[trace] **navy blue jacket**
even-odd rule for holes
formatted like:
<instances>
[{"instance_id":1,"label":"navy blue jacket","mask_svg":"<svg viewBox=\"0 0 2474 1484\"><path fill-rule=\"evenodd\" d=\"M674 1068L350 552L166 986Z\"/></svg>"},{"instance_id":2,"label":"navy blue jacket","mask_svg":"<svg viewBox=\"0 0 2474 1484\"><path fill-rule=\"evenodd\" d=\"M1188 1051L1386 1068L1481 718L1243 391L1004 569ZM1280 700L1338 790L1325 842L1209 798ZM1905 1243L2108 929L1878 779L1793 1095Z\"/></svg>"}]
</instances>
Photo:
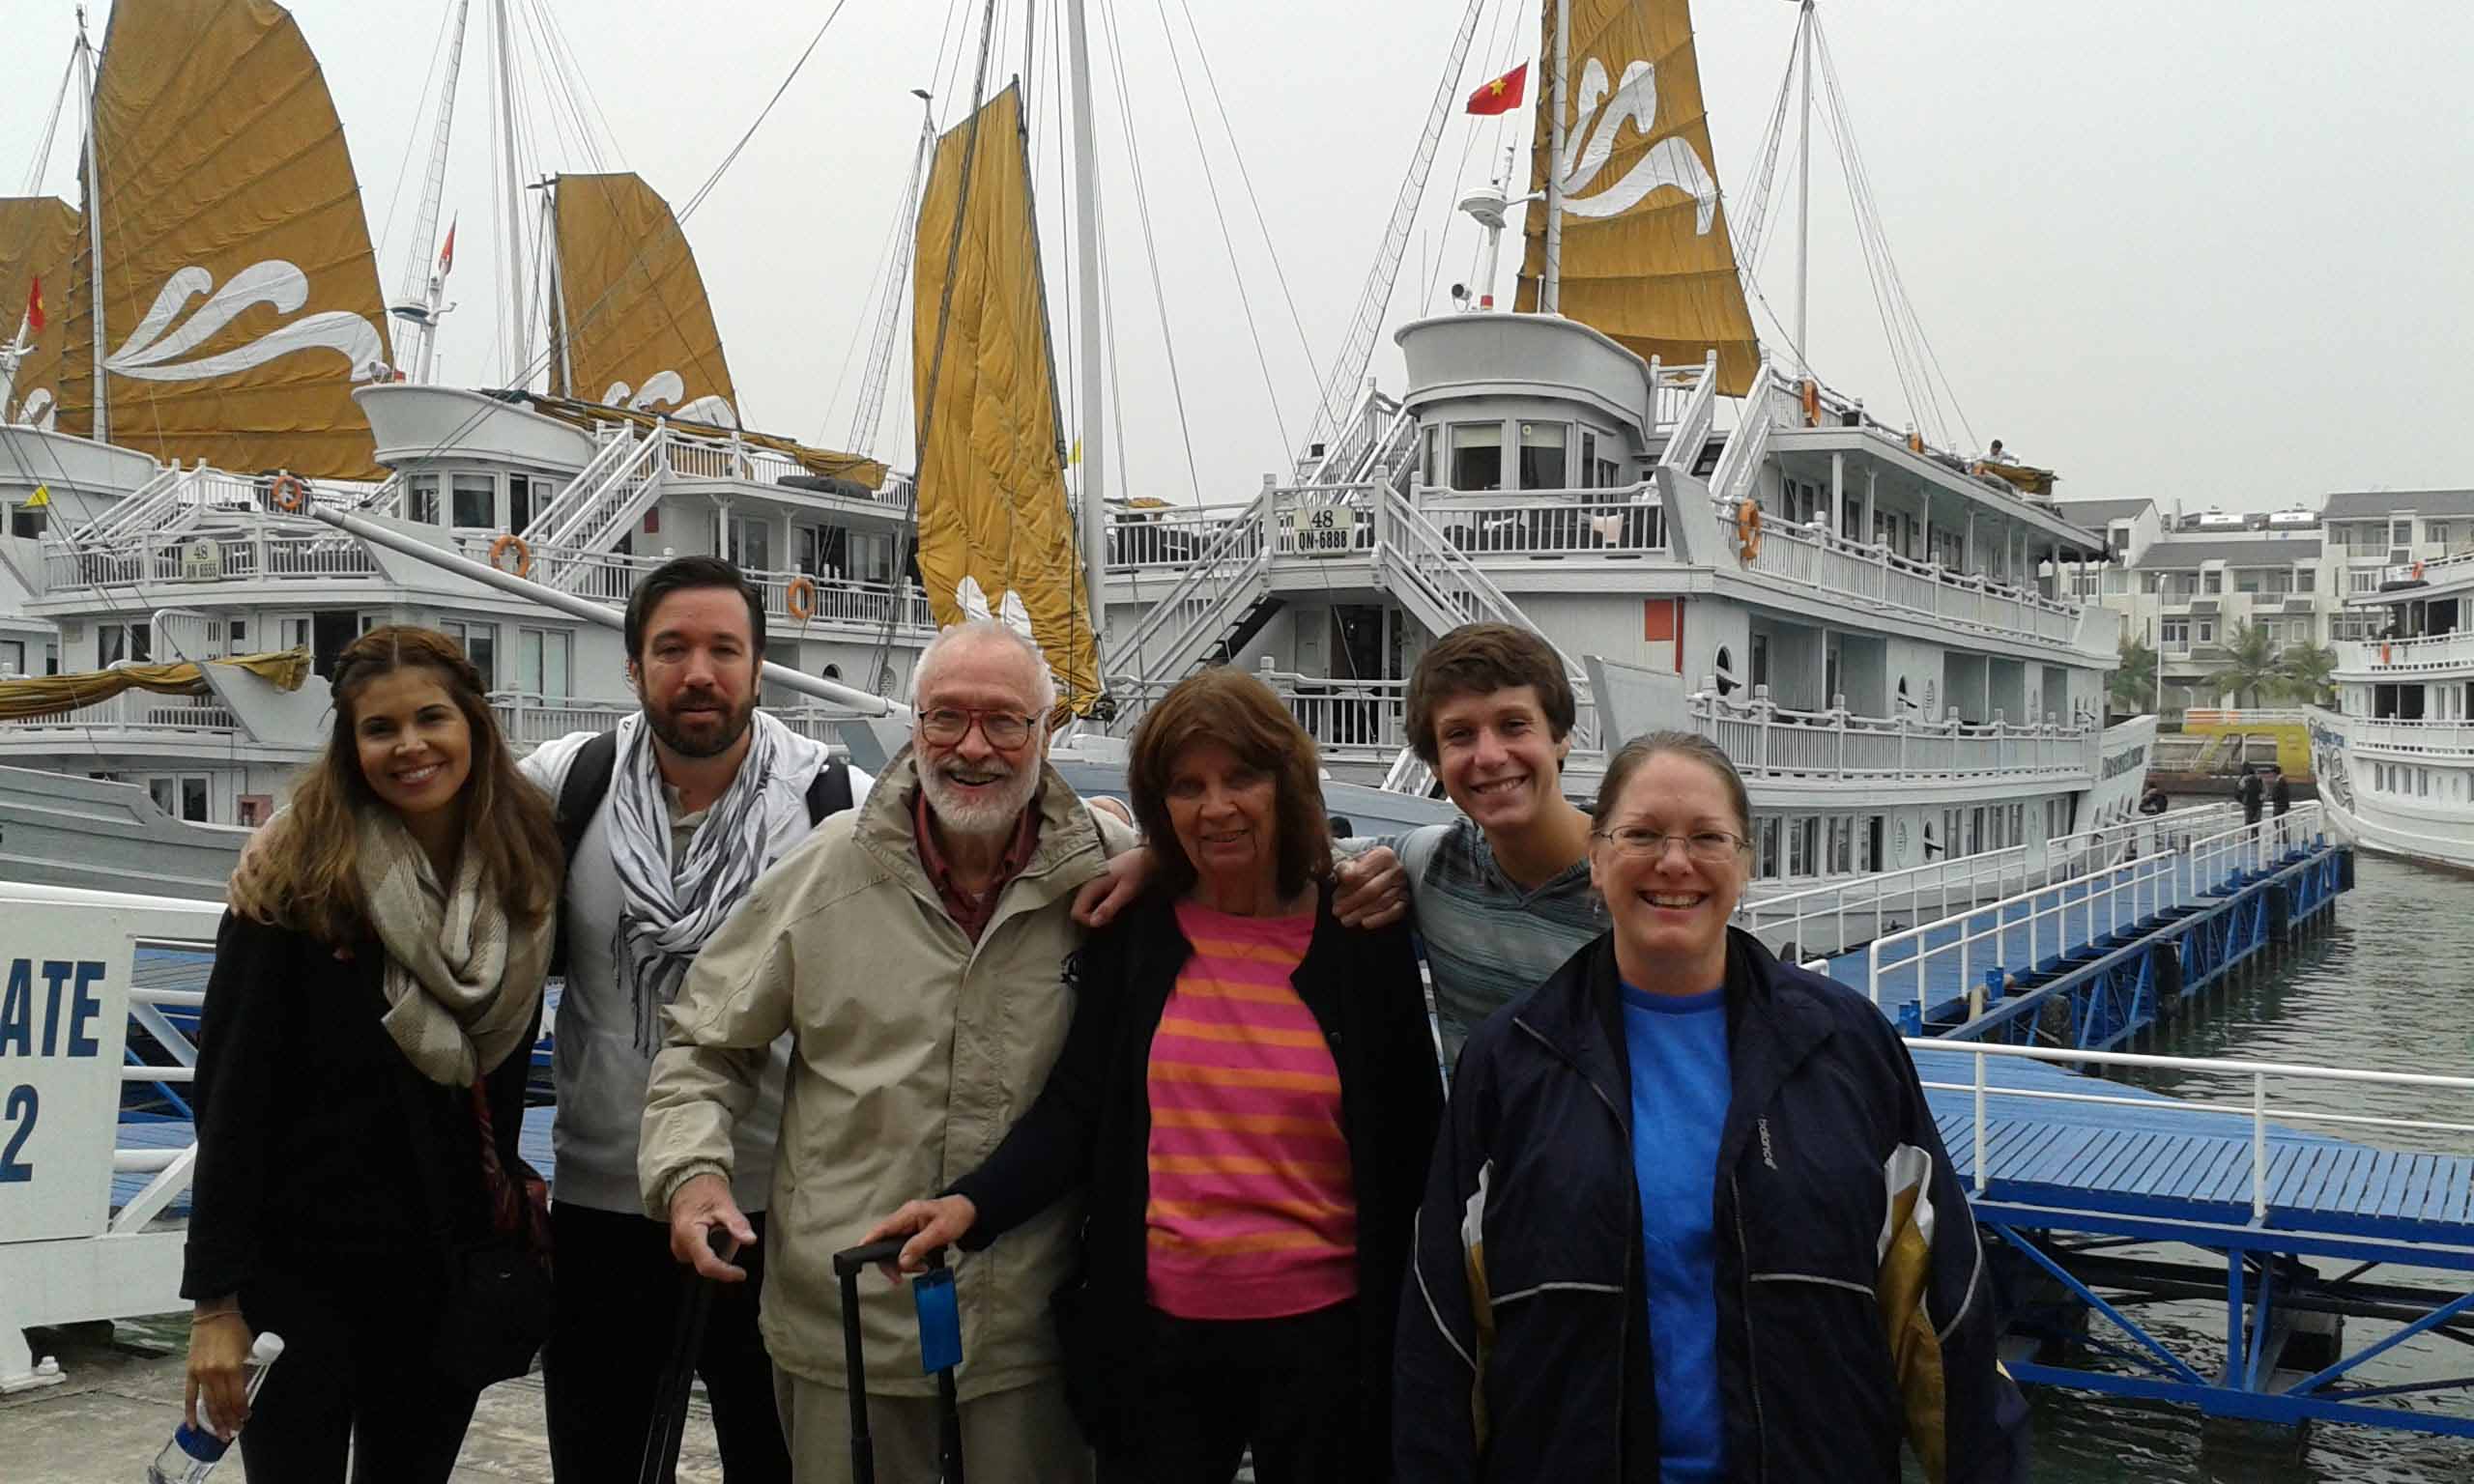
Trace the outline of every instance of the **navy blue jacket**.
<instances>
[{"instance_id":1,"label":"navy blue jacket","mask_svg":"<svg viewBox=\"0 0 2474 1484\"><path fill-rule=\"evenodd\" d=\"M1781 963L1748 934L1731 930L1727 1000L1733 1091L1713 1177L1719 1385L1729 1478L1769 1484L1899 1480L1902 1441L1947 1459L1936 1481L2009 1481L2026 1476L2025 1401L1997 1365L1993 1293L1974 1224L1897 1032L1872 1004L1834 983ZM1466 1043L1416 1227L1412 1268L1401 1307L1394 1403L1396 1474L1425 1484L1484 1480L1657 1480L1658 1436L1632 1146L1630 1082L1611 936L1599 938L1536 989L1487 1019ZM1906 1326L1938 1359L1942 1383L1937 1399L1914 1364L1899 1375L1877 1287L1892 1161L1922 1171L1933 1234L1918 1253L1925 1318Z\"/></svg>"}]
</instances>

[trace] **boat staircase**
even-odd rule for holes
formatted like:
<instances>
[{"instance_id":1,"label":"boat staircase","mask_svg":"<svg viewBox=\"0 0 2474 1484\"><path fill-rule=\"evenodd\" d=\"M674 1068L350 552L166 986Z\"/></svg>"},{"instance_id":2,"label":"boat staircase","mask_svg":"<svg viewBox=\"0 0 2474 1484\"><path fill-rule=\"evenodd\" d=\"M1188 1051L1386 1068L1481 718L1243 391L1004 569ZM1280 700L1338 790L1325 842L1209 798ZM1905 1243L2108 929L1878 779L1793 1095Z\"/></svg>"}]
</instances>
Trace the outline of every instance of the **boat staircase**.
<instances>
[{"instance_id":1,"label":"boat staircase","mask_svg":"<svg viewBox=\"0 0 2474 1484\"><path fill-rule=\"evenodd\" d=\"M1759 477L1775 424L1771 409L1780 384L1768 360L1764 360L1744 400L1738 425L1726 442L1708 482L1711 495L1722 517L1730 519L1738 501L1756 497ZM1709 414L1705 412L1699 434L1686 440L1682 429L1671 437L1661 462L1688 471L1707 435ZM1714 390L1714 377L1704 378L1704 388Z\"/></svg>"},{"instance_id":2,"label":"boat staircase","mask_svg":"<svg viewBox=\"0 0 2474 1484\"><path fill-rule=\"evenodd\" d=\"M603 442L577 476L519 533L530 548L546 554L539 579L564 591L594 565L590 558L612 552L660 498L668 466L669 427L664 420L639 440L623 425L608 429Z\"/></svg>"}]
</instances>

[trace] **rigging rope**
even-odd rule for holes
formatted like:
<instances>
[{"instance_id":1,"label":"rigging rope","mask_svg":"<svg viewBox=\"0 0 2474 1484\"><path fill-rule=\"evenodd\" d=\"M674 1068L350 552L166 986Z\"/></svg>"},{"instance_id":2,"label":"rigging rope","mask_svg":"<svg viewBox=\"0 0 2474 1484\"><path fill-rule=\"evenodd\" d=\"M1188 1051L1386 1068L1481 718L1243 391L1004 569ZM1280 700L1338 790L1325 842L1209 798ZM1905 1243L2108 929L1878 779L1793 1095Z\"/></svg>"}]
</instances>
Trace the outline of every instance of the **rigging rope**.
<instances>
[{"instance_id":1,"label":"rigging rope","mask_svg":"<svg viewBox=\"0 0 2474 1484\"><path fill-rule=\"evenodd\" d=\"M1137 143L1132 122L1132 106L1124 68L1123 49L1112 6L1103 3L1100 9L1109 36L1111 61L1120 105L1120 125L1125 137L1138 217L1140 221L1155 300L1190 477L1190 486L1196 503L1200 503L1199 475L1191 439L1191 429L1158 261L1157 247Z\"/></svg>"}]
</instances>

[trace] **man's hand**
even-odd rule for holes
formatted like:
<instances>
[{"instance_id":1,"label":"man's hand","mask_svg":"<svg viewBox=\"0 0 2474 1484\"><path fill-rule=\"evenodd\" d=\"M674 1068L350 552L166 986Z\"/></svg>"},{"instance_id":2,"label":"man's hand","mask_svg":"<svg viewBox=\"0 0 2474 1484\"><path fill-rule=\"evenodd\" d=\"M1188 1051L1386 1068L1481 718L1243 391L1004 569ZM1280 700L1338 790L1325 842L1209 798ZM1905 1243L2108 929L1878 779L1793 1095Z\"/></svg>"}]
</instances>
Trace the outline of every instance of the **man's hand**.
<instances>
[{"instance_id":1,"label":"man's hand","mask_svg":"<svg viewBox=\"0 0 2474 1484\"><path fill-rule=\"evenodd\" d=\"M1140 846L1109 859L1103 873L1085 884L1077 895L1072 913L1074 920L1086 928L1101 928L1132 905L1143 890L1154 869L1150 846Z\"/></svg>"},{"instance_id":2,"label":"man's hand","mask_svg":"<svg viewBox=\"0 0 2474 1484\"><path fill-rule=\"evenodd\" d=\"M891 1215L876 1224L860 1241L865 1246L899 1236L915 1233L903 1248L895 1264L885 1266L888 1278L898 1280L901 1273L916 1274L925 1270L925 1256L933 1250L958 1244L976 1222L977 1206L966 1196L951 1195L930 1200L916 1200L906 1203Z\"/></svg>"},{"instance_id":3,"label":"man's hand","mask_svg":"<svg viewBox=\"0 0 2474 1484\"><path fill-rule=\"evenodd\" d=\"M746 1271L716 1255L709 1244L708 1231L720 1227L733 1241L729 1255L756 1243L756 1234L733 1200L727 1181L717 1174L704 1173L682 1184L673 1195L670 1210L671 1248L674 1258L705 1278L728 1283L745 1282Z\"/></svg>"},{"instance_id":4,"label":"man's hand","mask_svg":"<svg viewBox=\"0 0 2474 1484\"><path fill-rule=\"evenodd\" d=\"M1406 871L1390 847L1377 845L1351 859L1338 862L1336 869L1337 891L1334 903L1335 915L1343 926L1364 929L1383 928L1400 921L1410 908Z\"/></svg>"}]
</instances>

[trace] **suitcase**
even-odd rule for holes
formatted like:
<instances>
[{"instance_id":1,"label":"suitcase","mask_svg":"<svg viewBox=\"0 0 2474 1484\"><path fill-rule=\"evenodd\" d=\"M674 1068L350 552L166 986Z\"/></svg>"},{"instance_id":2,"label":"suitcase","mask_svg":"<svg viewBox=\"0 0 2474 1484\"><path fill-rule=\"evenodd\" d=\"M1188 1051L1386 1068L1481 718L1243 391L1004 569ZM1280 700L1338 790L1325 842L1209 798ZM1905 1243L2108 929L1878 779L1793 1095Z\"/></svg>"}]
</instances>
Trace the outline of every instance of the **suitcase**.
<instances>
[{"instance_id":1,"label":"suitcase","mask_svg":"<svg viewBox=\"0 0 2474 1484\"><path fill-rule=\"evenodd\" d=\"M640 1467L638 1484L674 1484L691 1388L716 1284L691 1269L684 1271L685 1294L678 1312L671 1354L658 1382L653 1401L652 1422ZM708 1230L708 1242L715 1253L728 1263L735 1254L736 1244L727 1232L717 1227Z\"/></svg>"},{"instance_id":2,"label":"suitcase","mask_svg":"<svg viewBox=\"0 0 2474 1484\"><path fill-rule=\"evenodd\" d=\"M965 1484L955 1370L962 1358L961 1333L953 1275L940 1247L926 1256L927 1270L911 1282L920 1327L923 1371L937 1378L941 1484ZM833 1264L840 1287L849 1384L852 1475L857 1484L875 1484L875 1459L869 1424L864 1350L859 1318L858 1277L866 1269L897 1259L906 1240L898 1238L835 1253Z\"/></svg>"}]
</instances>

